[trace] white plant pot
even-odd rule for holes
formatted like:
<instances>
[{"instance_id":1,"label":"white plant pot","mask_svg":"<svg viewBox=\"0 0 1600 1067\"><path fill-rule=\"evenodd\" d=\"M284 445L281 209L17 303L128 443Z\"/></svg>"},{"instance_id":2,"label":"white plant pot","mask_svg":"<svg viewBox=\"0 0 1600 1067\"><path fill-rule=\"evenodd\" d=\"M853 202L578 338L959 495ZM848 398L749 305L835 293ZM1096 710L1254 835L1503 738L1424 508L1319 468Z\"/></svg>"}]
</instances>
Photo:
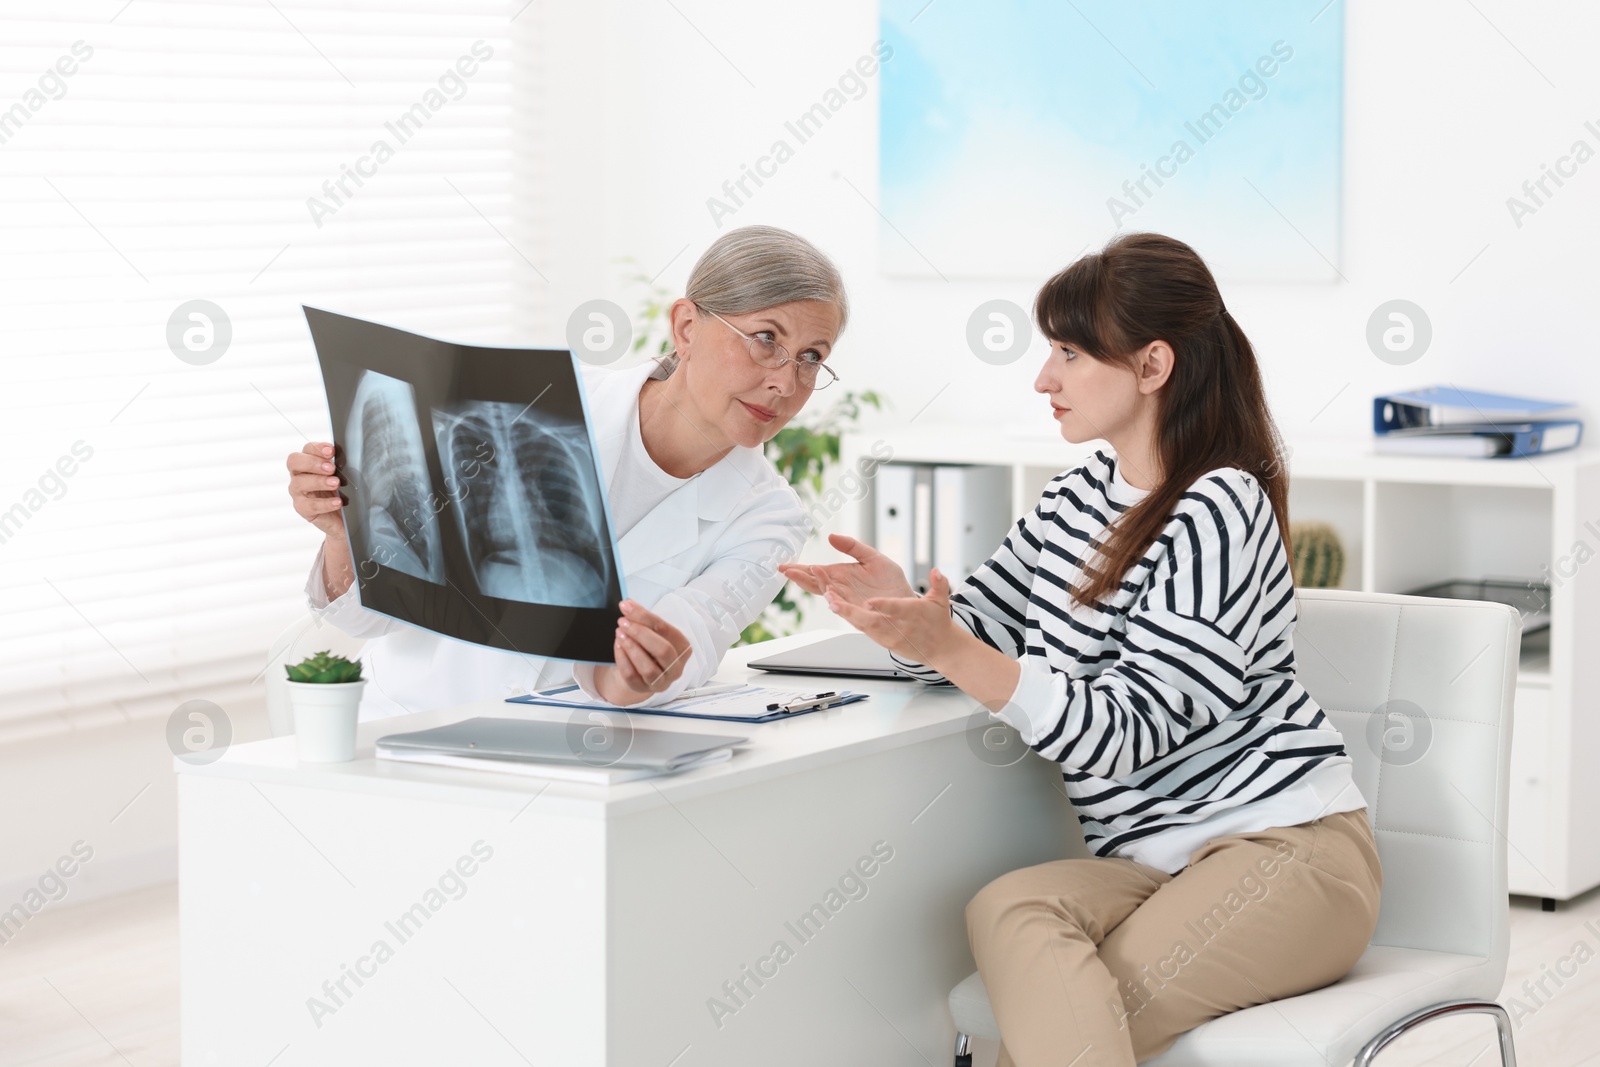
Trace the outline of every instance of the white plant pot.
<instances>
[{"instance_id":1,"label":"white plant pot","mask_svg":"<svg viewBox=\"0 0 1600 1067\"><path fill-rule=\"evenodd\" d=\"M354 755L358 710L365 679L343 683L287 682L294 718L297 756L300 761L327 763L351 761Z\"/></svg>"}]
</instances>

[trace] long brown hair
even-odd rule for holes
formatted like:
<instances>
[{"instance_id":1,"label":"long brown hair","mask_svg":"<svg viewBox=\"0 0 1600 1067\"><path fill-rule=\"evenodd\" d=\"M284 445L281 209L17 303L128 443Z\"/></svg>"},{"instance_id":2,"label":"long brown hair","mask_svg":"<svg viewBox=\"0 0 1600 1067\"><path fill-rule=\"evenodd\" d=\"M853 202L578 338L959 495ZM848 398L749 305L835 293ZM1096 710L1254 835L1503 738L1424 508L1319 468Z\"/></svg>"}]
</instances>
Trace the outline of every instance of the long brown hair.
<instances>
[{"instance_id":1,"label":"long brown hair","mask_svg":"<svg viewBox=\"0 0 1600 1067\"><path fill-rule=\"evenodd\" d=\"M1038 293L1034 311L1041 332L1053 342L1071 345L1095 359L1137 371L1137 353L1153 341L1165 341L1176 356L1170 376L1156 394L1158 422L1156 447L1163 480L1144 499L1124 512L1099 547L1098 566L1084 565L1085 586L1071 590L1080 606L1107 599L1162 531L1183 494L1207 472L1223 467L1237 468L1256 477L1264 488L1288 551L1287 482L1280 436L1266 404L1258 364L1248 338L1225 307L1214 278L1200 256L1186 243L1157 233L1131 233L1112 240L1102 251L1084 256L1051 278Z\"/></svg>"}]
</instances>

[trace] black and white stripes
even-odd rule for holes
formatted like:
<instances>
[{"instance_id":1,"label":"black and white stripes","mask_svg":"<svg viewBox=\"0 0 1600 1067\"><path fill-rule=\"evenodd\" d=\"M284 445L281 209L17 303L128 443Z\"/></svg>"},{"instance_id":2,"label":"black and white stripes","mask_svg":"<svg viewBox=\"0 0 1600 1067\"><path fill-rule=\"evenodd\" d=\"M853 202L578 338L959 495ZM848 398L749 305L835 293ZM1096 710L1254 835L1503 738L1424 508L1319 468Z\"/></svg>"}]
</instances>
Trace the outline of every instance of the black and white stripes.
<instances>
[{"instance_id":1,"label":"black and white stripes","mask_svg":"<svg viewBox=\"0 0 1600 1067\"><path fill-rule=\"evenodd\" d=\"M1145 494L1122 478L1115 459L1100 451L1089 462L1052 480L1035 508L1018 521L994 556L952 592L952 615L985 643L1021 661L1022 676L1008 706L1000 713L1036 751L1059 764L1090 848L1098 855L1121 855L1173 872L1210 836L1299 823L1363 806L1339 733L1296 680L1292 639L1296 611L1290 564L1271 505L1255 478L1231 467L1209 472L1184 493L1161 533L1107 603L1073 605L1069 591L1111 522ZM932 669L901 661L906 670L929 684L950 684Z\"/></svg>"}]
</instances>

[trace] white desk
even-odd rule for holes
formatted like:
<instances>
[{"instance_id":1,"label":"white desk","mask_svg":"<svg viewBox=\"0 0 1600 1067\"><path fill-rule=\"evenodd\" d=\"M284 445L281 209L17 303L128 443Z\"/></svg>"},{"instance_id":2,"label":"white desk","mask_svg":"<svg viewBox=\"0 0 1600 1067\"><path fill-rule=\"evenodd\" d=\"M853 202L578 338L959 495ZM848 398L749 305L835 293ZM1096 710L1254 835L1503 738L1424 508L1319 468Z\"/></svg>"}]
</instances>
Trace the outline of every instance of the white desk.
<instances>
[{"instance_id":1,"label":"white desk","mask_svg":"<svg viewBox=\"0 0 1600 1067\"><path fill-rule=\"evenodd\" d=\"M492 701L362 725L354 763L297 766L291 736L236 746L205 767L174 761L179 774L182 1051L185 1067L329 1064L675 1067L947 1063L954 1035L945 1006L946 992L972 969L962 913L967 900L989 879L1016 867L1085 852L1055 767L1030 753L1010 767L982 758L971 702L957 690L931 690L906 681L820 680L872 693L865 702L761 726L635 715L638 726L750 735L751 743L730 761L673 777L607 787L373 760L375 738L481 714L565 719L562 711ZM717 678L802 687L820 681L748 671L752 649L734 649ZM816 637L807 635L758 646L765 653ZM330 1008L313 1020L310 997Z\"/></svg>"}]
</instances>

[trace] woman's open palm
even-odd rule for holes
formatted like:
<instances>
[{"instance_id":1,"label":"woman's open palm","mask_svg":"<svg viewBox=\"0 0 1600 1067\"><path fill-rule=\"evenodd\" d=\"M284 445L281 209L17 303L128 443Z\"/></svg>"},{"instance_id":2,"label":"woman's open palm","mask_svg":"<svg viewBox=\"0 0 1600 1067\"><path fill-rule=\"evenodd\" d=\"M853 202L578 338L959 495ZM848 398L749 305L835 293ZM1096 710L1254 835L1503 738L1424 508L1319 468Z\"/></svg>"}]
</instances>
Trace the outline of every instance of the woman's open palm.
<instances>
[{"instance_id":1,"label":"woman's open palm","mask_svg":"<svg viewBox=\"0 0 1600 1067\"><path fill-rule=\"evenodd\" d=\"M917 596L900 566L887 556L861 541L841 534L832 534L828 540L834 548L852 557L852 562L829 564L786 564L779 567L781 573L805 591L817 595L823 595L830 590L848 603L863 605L867 599L875 597L903 598Z\"/></svg>"}]
</instances>

